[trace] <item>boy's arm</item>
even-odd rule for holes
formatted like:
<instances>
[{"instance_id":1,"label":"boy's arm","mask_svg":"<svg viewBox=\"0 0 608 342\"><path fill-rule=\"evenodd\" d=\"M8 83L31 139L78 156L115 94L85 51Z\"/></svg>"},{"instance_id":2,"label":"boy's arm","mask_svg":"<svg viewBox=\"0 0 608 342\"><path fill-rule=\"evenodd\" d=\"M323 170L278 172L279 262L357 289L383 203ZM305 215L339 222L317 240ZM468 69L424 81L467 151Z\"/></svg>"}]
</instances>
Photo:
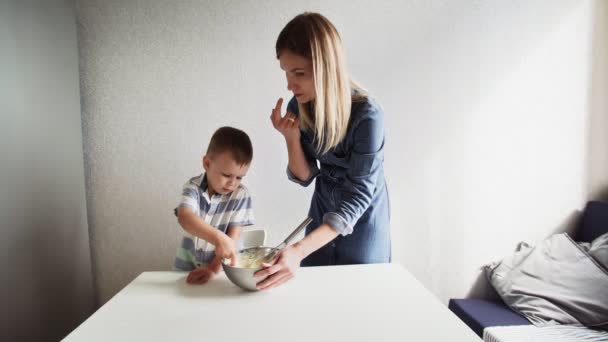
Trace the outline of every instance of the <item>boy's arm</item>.
<instances>
[{"instance_id":1,"label":"boy's arm","mask_svg":"<svg viewBox=\"0 0 608 342\"><path fill-rule=\"evenodd\" d=\"M227 235L211 226L197 215L188 207L178 207L178 221L184 230L193 235L203 239L211 243L215 246L215 253L220 259L225 258L231 259L231 264L236 263L236 249L234 241Z\"/></svg>"},{"instance_id":2,"label":"boy's arm","mask_svg":"<svg viewBox=\"0 0 608 342\"><path fill-rule=\"evenodd\" d=\"M235 245L238 240L239 240L242 229L242 227L234 226L227 228L227 232L226 234L234 241ZM222 258L216 255L213 259L208 266L215 273L219 273L221 269L221 264Z\"/></svg>"}]
</instances>

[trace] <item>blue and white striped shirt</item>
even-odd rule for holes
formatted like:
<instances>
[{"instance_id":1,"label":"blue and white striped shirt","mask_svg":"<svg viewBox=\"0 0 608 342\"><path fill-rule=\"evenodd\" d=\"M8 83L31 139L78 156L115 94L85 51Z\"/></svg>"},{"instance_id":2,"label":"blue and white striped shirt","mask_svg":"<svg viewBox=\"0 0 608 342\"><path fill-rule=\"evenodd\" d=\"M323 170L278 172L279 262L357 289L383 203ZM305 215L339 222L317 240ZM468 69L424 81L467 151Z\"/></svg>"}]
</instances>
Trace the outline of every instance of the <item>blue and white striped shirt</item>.
<instances>
[{"instance_id":1,"label":"blue and white striped shirt","mask_svg":"<svg viewBox=\"0 0 608 342\"><path fill-rule=\"evenodd\" d=\"M238 188L232 192L224 195L217 193L209 197L206 174L202 174L192 178L183 185L182 197L178 207L185 207L189 208L207 223L225 233L230 226L248 226L254 224L251 196L244 185L240 184ZM203 264L209 263L214 257L215 246L203 239L189 234L183 237L180 247L178 247L173 269L185 271L190 271ZM177 207L174 212L177 214Z\"/></svg>"}]
</instances>

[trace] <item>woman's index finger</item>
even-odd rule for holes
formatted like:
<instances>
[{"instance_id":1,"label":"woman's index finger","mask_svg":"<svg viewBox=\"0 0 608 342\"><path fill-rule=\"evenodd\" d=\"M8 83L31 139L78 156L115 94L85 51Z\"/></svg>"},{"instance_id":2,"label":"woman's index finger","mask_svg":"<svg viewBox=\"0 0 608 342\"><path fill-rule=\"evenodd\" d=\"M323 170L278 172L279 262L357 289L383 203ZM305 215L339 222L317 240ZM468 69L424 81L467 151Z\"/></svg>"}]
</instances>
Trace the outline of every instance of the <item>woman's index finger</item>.
<instances>
[{"instance_id":1,"label":"woman's index finger","mask_svg":"<svg viewBox=\"0 0 608 342\"><path fill-rule=\"evenodd\" d=\"M283 100L283 98L279 98L277 101L277 102L273 111L273 115L275 115L275 119L277 119L281 118L281 111Z\"/></svg>"}]
</instances>

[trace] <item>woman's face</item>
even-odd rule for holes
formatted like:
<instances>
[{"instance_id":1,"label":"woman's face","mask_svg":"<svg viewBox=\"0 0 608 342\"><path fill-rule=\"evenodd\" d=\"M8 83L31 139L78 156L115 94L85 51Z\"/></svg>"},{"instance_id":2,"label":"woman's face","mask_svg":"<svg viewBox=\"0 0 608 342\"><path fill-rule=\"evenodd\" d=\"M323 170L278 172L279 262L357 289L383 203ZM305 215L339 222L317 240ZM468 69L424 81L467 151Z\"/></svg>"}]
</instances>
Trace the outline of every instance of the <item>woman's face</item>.
<instances>
[{"instance_id":1,"label":"woman's face","mask_svg":"<svg viewBox=\"0 0 608 342\"><path fill-rule=\"evenodd\" d=\"M314 82L312 64L311 60L305 57L293 53L287 50L280 52L279 58L281 70L285 70L287 82L287 89L293 93L299 104L307 103L315 98Z\"/></svg>"}]
</instances>

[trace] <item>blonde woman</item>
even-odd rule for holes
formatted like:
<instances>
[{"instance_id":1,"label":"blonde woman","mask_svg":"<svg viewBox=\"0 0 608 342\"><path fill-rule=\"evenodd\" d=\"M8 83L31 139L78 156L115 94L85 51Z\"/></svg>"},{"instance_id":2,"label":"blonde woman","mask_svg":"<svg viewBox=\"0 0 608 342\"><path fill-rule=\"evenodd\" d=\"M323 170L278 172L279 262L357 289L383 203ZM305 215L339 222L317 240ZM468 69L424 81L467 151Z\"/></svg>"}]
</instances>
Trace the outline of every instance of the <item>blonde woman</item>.
<instances>
[{"instance_id":1,"label":"blonde woman","mask_svg":"<svg viewBox=\"0 0 608 342\"><path fill-rule=\"evenodd\" d=\"M287 174L290 180L305 186L316 183L308 215L314 220L307 228L305 236L302 240L286 248L256 276L268 278L258 284L259 289L271 289L293 278L299 266L317 266L391 262L391 250L389 219L389 199L383 171L384 127L382 108L369 97L365 91L351 80L347 70L340 36L332 23L322 15L315 13L303 13L292 19L280 33L276 43L276 55L286 75L288 89L294 96L287 105L287 112L283 115L281 111L283 99L279 99L270 116L274 128L284 136L288 152Z\"/></svg>"}]
</instances>

